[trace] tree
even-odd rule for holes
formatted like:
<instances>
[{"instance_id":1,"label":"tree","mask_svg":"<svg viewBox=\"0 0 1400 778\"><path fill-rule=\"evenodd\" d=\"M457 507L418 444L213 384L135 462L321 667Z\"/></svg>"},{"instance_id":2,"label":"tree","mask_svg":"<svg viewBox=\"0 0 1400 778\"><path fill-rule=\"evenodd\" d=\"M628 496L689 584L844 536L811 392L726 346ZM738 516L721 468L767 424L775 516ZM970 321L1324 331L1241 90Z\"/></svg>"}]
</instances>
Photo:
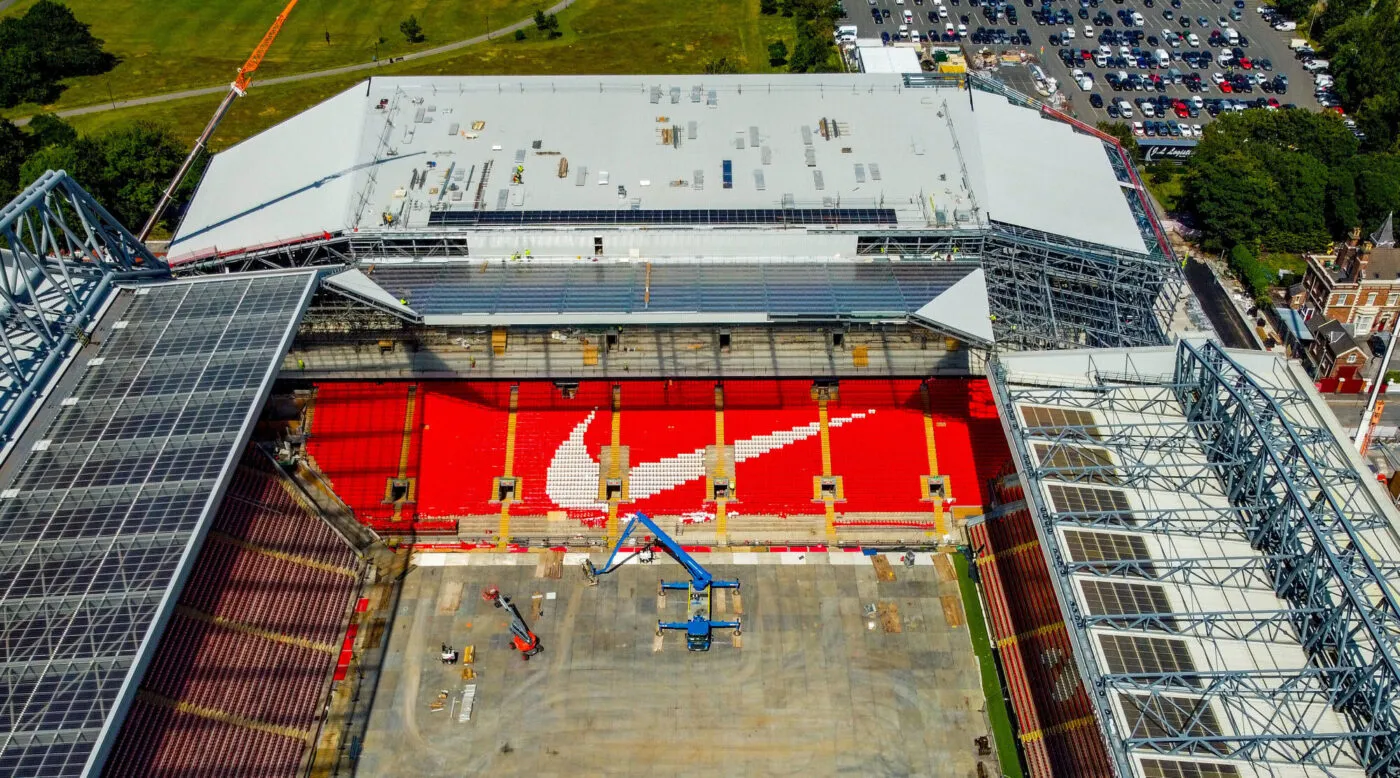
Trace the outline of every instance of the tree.
<instances>
[{"instance_id":1,"label":"tree","mask_svg":"<svg viewBox=\"0 0 1400 778\"><path fill-rule=\"evenodd\" d=\"M557 16L551 12L547 18L548 37L551 39L562 37L563 33L560 31Z\"/></svg>"},{"instance_id":2,"label":"tree","mask_svg":"<svg viewBox=\"0 0 1400 778\"><path fill-rule=\"evenodd\" d=\"M54 114L41 113L32 117L25 128L31 139L31 146L36 150L55 145L70 145L77 141L78 133L73 127Z\"/></svg>"},{"instance_id":3,"label":"tree","mask_svg":"<svg viewBox=\"0 0 1400 778\"><path fill-rule=\"evenodd\" d=\"M739 72L738 68L725 57L721 57L717 60L711 60L705 63L702 71L706 74L734 74Z\"/></svg>"},{"instance_id":4,"label":"tree","mask_svg":"<svg viewBox=\"0 0 1400 778\"><path fill-rule=\"evenodd\" d=\"M778 4L777 0L760 0L759 5L760 13L766 15L776 15L778 12Z\"/></svg>"},{"instance_id":5,"label":"tree","mask_svg":"<svg viewBox=\"0 0 1400 778\"><path fill-rule=\"evenodd\" d=\"M767 47L769 59L769 66L778 67L786 64L786 60L788 52L785 42L781 40L777 40L770 43Z\"/></svg>"},{"instance_id":6,"label":"tree","mask_svg":"<svg viewBox=\"0 0 1400 778\"><path fill-rule=\"evenodd\" d=\"M1250 244L1257 240L1272 222L1275 215L1277 196L1274 183L1263 164L1238 149L1221 154L1207 152L1210 162L1196 159L1194 155L1188 166L1184 190L1185 201L1194 208L1203 234L1203 242L1208 250L1218 251L1241 243Z\"/></svg>"},{"instance_id":7,"label":"tree","mask_svg":"<svg viewBox=\"0 0 1400 778\"><path fill-rule=\"evenodd\" d=\"M521 42L527 40L527 36L524 30L520 29L516 29L514 33L514 38L517 42Z\"/></svg>"},{"instance_id":8,"label":"tree","mask_svg":"<svg viewBox=\"0 0 1400 778\"><path fill-rule=\"evenodd\" d=\"M22 16L0 19L0 107L9 107L24 102L51 102L61 91L60 81L64 78L105 72L115 65L116 58L102 50L103 41L91 35L88 25L78 21L66 6L47 0L40 0Z\"/></svg>"},{"instance_id":9,"label":"tree","mask_svg":"<svg viewBox=\"0 0 1400 778\"><path fill-rule=\"evenodd\" d=\"M27 139L19 128L7 119L0 117L0 207L9 202L20 190L20 171L28 149Z\"/></svg>"},{"instance_id":10,"label":"tree","mask_svg":"<svg viewBox=\"0 0 1400 778\"><path fill-rule=\"evenodd\" d=\"M409 43L418 43L423 42L426 38L418 21L413 14L400 24L400 30Z\"/></svg>"},{"instance_id":11,"label":"tree","mask_svg":"<svg viewBox=\"0 0 1400 778\"><path fill-rule=\"evenodd\" d=\"M82 167L82 163L78 156L78 145L76 141L72 144L49 145L36 150L23 164L20 169L19 180L27 183L36 180L48 170L65 170L76 175Z\"/></svg>"},{"instance_id":12,"label":"tree","mask_svg":"<svg viewBox=\"0 0 1400 778\"><path fill-rule=\"evenodd\" d=\"M52 158L67 162L63 149L71 149L73 164L68 170L95 198L126 225L141 224L149 214L189 150L166 127L146 122L137 122L117 127L94 136L81 137L72 147L49 147ZM180 212L200 177L200 165L187 176L177 192L174 205L168 212L173 217Z\"/></svg>"},{"instance_id":13,"label":"tree","mask_svg":"<svg viewBox=\"0 0 1400 778\"><path fill-rule=\"evenodd\" d=\"M116 63L116 58L102 49L104 41L93 36L88 25L79 21L67 6L50 0L40 0L12 25L23 40L38 48L43 53L45 71L58 78L82 75L95 75L110 70ZM5 33L0 33L0 46L7 42Z\"/></svg>"},{"instance_id":14,"label":"tree","mask_svg":"<svg viewBox=\"0 0 1400 778\"><path fill-rule=\"evenodd\" d=\"M535 26L539 31L544 32L548 30L548 22L545 13L541 10L537 9L533 17Z\"/></svg>"}]
</instances>

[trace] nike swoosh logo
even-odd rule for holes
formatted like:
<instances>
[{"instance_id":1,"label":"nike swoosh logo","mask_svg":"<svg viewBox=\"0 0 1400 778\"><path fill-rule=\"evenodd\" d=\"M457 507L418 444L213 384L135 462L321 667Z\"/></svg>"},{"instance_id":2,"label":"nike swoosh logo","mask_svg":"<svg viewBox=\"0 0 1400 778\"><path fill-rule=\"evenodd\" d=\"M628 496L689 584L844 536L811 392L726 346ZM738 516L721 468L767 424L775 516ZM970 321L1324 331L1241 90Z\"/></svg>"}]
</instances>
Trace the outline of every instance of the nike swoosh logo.
<instances>
[{"instance_id":1,"label":"nike swoosh logo","mask_svg":"<svg viewBox=\"0 0 1400 778\"><path fill-rule=\"evenodd\" d=\"M584 444L584 435L598 413L593 410L577 425L557 448L547 469L546 480L546 494L557 506L567 509L607 510L607 503L597 499L601 465L589 455ZM704 459L705 448L631 466L629 473L629 498L634 501L647 498L705 476ZM743 462L820 435L820 422L812 423L736 441L733 445L735 463ZM829 427L836 428L877 413L874 408L867 411L830 419Z\"/></svg>"}]
</instances>

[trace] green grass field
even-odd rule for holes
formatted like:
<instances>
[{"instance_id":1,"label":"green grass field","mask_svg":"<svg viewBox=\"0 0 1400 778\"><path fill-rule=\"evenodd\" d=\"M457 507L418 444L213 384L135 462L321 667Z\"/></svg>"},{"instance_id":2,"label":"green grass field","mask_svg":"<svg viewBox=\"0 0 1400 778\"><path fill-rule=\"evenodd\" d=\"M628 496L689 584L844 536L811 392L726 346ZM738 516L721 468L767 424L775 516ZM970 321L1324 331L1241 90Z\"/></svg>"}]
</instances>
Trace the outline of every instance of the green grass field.
<instances>
[{"instance_id":1,"label":"green grass field","mask_svg":"<svg viewBox=\"0 0 1400 778\"><path fill-rule=\"evenodd\" d=\"M81 21L90 24L94 34L105 41L105 48L123 61L107 75L74 80L55 106L66 107L227 83L233 78L285 4L285 0L63 0ZM382 59L471 37L531 16L536 8L548 8L555 0L403 0L391 3L373 0L302 0L292 12L258 73L265 78L371 61L377 52ZM399 30L399 23L416 14L428 41L410 46ZM38 0L21 0L5 14L20 15ZM34 106L22 106L7 113L15 116L34 112Z\"/></svg>"},{"instance_id":2,"label":"green grass field","mask_svg":"<svg viewBox=\"0 0 1400 778\"><path fill-rule=\"evenodd\" d=\"M550 42L531 29L530 38L522 43L505 37L435 58L383 66L372 71L256 88L236 103L211 144L217 151L286 119L372 75L488 75L699 73L707 61L726 57L744 72L774 72L767 63L766 46L773 40L783 39L791 49L795 42L791 18L758 15L757 0L710 0L700 3L673 3L654 0L579 0L559 17L563 37ZM69 121L85 134L136 119L150 120L170 126L183 140L195 139L222 96L206 96L72 117Z\"/></svg>"},{"instance_id":3,"label":"green grass field","mask_svg":"<svg viewBox=\"0 0 1400 778\"><path fill-rule=\"evenodd\" d=\"M1001 685L978 592L969 575L967 559L961 554L952 554L952 558L956 569L972 644L980 666L983 691L987 701L987 713L992 729L1003 775L1009 778L1022 778L1023 774L1016 745L1016 738L1008 709L1002 696Z\"/></svg>"}]
</instances>

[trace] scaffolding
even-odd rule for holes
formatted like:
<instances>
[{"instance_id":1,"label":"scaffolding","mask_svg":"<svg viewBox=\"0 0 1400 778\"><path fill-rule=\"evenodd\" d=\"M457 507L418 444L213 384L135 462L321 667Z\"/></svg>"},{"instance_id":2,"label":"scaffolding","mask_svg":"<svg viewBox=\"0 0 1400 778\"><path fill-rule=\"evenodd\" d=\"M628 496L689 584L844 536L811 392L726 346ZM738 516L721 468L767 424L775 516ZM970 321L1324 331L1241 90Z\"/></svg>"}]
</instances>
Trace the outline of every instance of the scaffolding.
<instances>
[{"instance_id":1,"label":"scaffolding","mask_svg":"<svg viewBox=\"0 0 1400 778\"><path fill-rule=\"evenodd\" d=\"M1163 757L1317 769L1307 775L1395 775L1400 769L1400 605L1394 583L1400 547L1392 510L1295 369L1273 356L1230 354L1215 342L1137 351L1070 352L1055 364L1006 355L992 365L992 388L1014 453L1025 499L998 512L1028 510L1044 553L1084 686L1096 707L1096 719L1120 775L1138 775L1136 760ZM1114 665L1102 643L1104 637L1189 644L1202 667L1165 664ZM1139 588L1137 598L1110 608L1089 598L1085 581ZM1085 554L1083 540L1111 538L1129 552ZM1115 500L1067 505L1066 487ZM1239 646L1261 646L1270 661L1260 662Z\"/></svg>"}]
</instances>

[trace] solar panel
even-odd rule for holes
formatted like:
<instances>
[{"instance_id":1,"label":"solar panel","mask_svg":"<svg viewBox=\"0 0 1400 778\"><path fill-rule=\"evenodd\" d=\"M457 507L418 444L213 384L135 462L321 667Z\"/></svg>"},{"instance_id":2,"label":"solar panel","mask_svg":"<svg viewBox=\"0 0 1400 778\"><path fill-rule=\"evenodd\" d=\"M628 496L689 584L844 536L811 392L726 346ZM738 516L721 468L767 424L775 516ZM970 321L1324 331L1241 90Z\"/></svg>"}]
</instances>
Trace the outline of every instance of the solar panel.
<instances>
[{"instance_id":1,"label":"solar panel","mask_svg":"<svg viewBox=\"0 0 1400 778\"><path fill-rule=\"evenodd\" d=\"M915 310L968 274L971 263L853 263L807 262L775 263L736 261L731 263L704 265L661 263L652 265L649 273L643 264L596 263L518 266L477 266L461 263L379 265L374 276L377 284L411 300L415 310L426 316L501 316L548 313L563 321L571 314L604 313L610 314L683 312L688 318L723 313L755 313L775 316L848 317L880 312L899 316Z\"/></svg>"},{"instance_id":2,"label":"solar panel","mask_svg":"<svg viewBox=\"0 0 1400 778\"><path fill-rule=\"evenodd\" d=\"M1197 750L1218 754L1230 753L1231 748L1224 742L1195 744L1187 743L1184 738L1221 737L1223 733L1213 707L1204 699L1196 697L1159 695L1155 696L1119 693L1118 697L1128 723L1128 737L1176 740L1187 751Z\"/></svg>"},{"instance_id":3,"label":"solar panel","mask_svg":"<svg viewBox=\"0 0 1400 778\"><path fill-rule=\"evenodd\" d=\"M1058 436L1068 431L1097 440L1101 438L1100 432L1094 425L1094 417L1091 412L1073 409L1037 406L1020 406L1021 414L1028 428L1038 428L1035 432L1051 437Z\"/></svg>"},{"instance_id":4,"label":"solar panel","mask_svg":"<svg viewBox=\"0 0 1400 778\"><path fill-rule=\"evenodd\" d=\"M1144 674L1181 673L1189 675L1197 669L1185 641L1167 638L1110 634L1100 634L1098 637L1110 674ZM1201 684L1200 679L1191 678L1191 683L1198 688Z\"/></svg>"},{"instance_id":5,"label":"solar panel","mask_svg":"<svg viewBox=\"0 0 1400 778\"><path fill-rule=\"evenodd\" d=\"M1126 575L1151 574L1155 572L1150 560L1145 540L1138 536L1104 532L1094 532L1079 530L1066 530L1064 534L1066 548L1073 562L1090 562L1137 561L1135 568L1122 568L1119 574ZM1116 569L1112 564L1094 565L1088 569L1106 572Z\"/></svg>"},{"instance_id":6,"label":"solar panel","mask_svg":"<svg viewBox=\"0 0 1400 778\"><path fill-rule=\"evenodd\" d=\"M1145 759L1141 762L1144 778L1237 778L1240 774L1237 768L1232 764L1153 759Z\"/></svg>"},{"instance_id":7,"label":"solar panel","mask_svg":"<svg viewBox=\"0 0 1400 778\"><path fill-rule=\"evenodd\" d=\"M1135 521L1130 511L1130 506L1125 492L1111 489L1101 489L1055 484L1046 484L1052 506L1057 512L1106 514L1109 521L1116 524L1133 525ZM1086 521L1099 517L1085 517Z\"/></svg>"},{"instance_id":8,"label":"solar panel","mask_svg":"<svg viewBox=\"0 0 1400 778\"><path fill-rule=\"evenodd\" d=\"M7 668L0 678L0 775L65 776L82 774L109 720L123 711L122 690L133 691L143 652L155 649L154 626L183 565L190 559L217 492L246 437L316 282L314 272L230 276L153 286L120 294L109 315L125 323L106 334L96 357L80 356L81 372L51 420L37 433L41 441L24 455L0 500L0 664Z\"/></svg>"},{"instance_id":9,"label":"solar panel","mask_svg":"<svg viewBox=\"0 0 1400 778\"><path fill-rule=\"evenodd\" d=\"M1036 452L1043 468L1047 470L1044 476L1058 479L1110 484L1116 484L1122 482L1107 451L1101 448L1063 444L1054 444L1042 443L1034 446Z\"/></svg>"},{"instance_id":10,"label":"solar panel","mask_svg":"<svg viewBox=\"0 0 1400 778\"><path fill-rule=\"evenodd\" d=\"M1160 585L1099 580L1084 580L1080 582L1087 612L1095 616L1121 616L1133 617L1152 614L1170 614L1173 610L1164 588ZM1123 627L1140 626L1136 618L1106 619L1103 624ZM1155 624L1170 629L1176 629L1176 620L1169 616L1162 616L1155 619Z\"/></svg>"}]
</instances>

